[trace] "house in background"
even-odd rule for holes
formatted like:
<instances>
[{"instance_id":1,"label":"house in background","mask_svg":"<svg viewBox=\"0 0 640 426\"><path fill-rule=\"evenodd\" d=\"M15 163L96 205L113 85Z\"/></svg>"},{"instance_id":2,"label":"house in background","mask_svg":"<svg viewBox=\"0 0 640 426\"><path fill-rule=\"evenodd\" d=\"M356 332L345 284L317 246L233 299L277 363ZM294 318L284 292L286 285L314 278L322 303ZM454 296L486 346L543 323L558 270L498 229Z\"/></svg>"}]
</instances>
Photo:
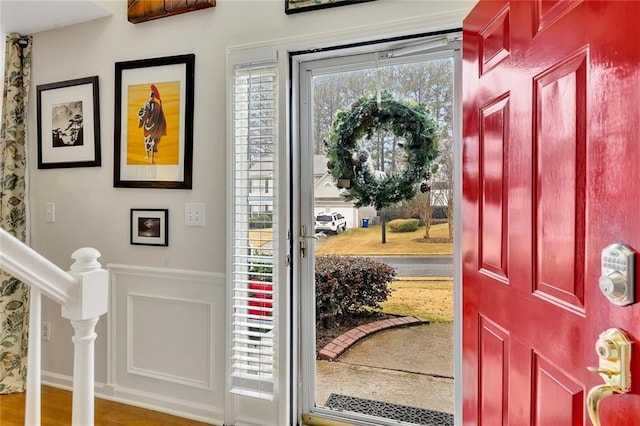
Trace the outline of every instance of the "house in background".
<instances>
[{"instance_id":1,"label":"house in background","mask_svg":"<svg viewBox=\"0 0 640 426\"><path fill-rule=\"evenodd\" d=\"M268 214L273 211L273 198L274 194L273 181L273 175L274 171L273 164L273 157L269 155L259 157L261 158L252 162L249 169L249 176L250 182L249 186L248 203L250 207L250 213L252 217L258 216L262 214Z\"/></svg>"},{"instance_id":2,"label":"house in background","mask_svg":"<svg viewBox=\"0 0 640 426\"><path fill-rule=\"evenodd\" d=\"M361 226L363 218L372 219L376 216L376 211L371 207L356 208L353 202L344 200L341 194L341 190L336 185L327 168L327 157L323 155L314 155L314 186L315 214L337 212L343 215L346 219L348 228ZM270 214L273 210L273 159L271 155L267 155L260 161L254 161L250 166L249 172L250 184L248 199L252 218L264 214Z\"/></svg>"},{"instance_id":3,"label":"house in background","mask_svg":"<svg viewBox=\"0 0 640 426\"><path fill-rule=\"evenodd\" d=\"M348 229L362 226L365 218L369 224L375 224L380 221L375 208L369 206L356 208L353 202L345 200L342 196L342 189L338 188L333 178L328 171L327 164L328 158L324 155L315 154L314 159L314 198L315 204L314 211L315 215L337 212L345 217ZM260 220L268 220L268 216L273 212L274 193L273 188L273 159L272 155L266 155L259 160L252 162L249 169L250 186L247 199L250 207L250 214L253 219ZM437 180L433 184L430 192L432 209L439 208L438 215L446 214L446 208L449 193L447 183Z\"/></svg>"},{"instance_id":4,"label":"house in background","mask_svg":"<svg viewBox=\"0 0 640 426\"><path fill-rule=\"evenodd\" d=\"M328 158L323 155L314 155L314 196L315 206L314 211L315 215L336 212L341 214L346 218L347 224L347 229L362 226L363 219L369 219L373 224L377 214L373 207L368 206L357 209L352 201L345 201L341 194L341 189L337 187L333 177L328 173L327 164Z\"/></svg>"},{"instance_id":5,"label":"house in background","mask_svg":"<svg viewBox=\"0 0 640 426\"><path fill-rule=\"evenodd\" d=\"M375 224L379 223L379 217L375 208L368 206L356 208L352 201L345 201L341 194L341 189L337 187L333 177L328 173L327 164L328 158L323 155L314 155L314 184L315 214L336 212L341 214L347 219L347 228L361 227L364 219L367 219L369 224ZM430 194L432 211L435 218L441 219L446 218L446 210L449 197L451 193L450 184L442 179L441 175L437 175L431 185Z\"/></svg>"}]
</instances>

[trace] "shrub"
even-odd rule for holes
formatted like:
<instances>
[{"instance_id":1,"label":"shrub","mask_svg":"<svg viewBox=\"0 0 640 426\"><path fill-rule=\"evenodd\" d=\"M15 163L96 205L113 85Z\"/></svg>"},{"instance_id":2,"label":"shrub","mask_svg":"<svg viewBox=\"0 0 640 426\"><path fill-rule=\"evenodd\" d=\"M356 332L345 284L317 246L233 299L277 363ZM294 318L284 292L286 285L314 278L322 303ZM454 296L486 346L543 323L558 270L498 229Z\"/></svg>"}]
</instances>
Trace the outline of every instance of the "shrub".
<instances>
[{"instance_id":1,"label":"shrub","mask_svg":"<svg viewBox=\"0 0 640 426\"><path fill-rule=\"evenodd\" d=\"M380 303L386 301L391 292L387 285L395 277L395 271L393 267L364 257L346 257L333 255L317 256L316 261L315 283L316 287L316 321L320 324L326 326L336 321L338 317L354 314L373 309L380 309Z\"/></svg>"},{"instance_id":2,"label":"shrub","mask_svg":"<svg viewBox=\"0 0 640 426\"><path fill-rule=\"evenodd\" d=\"M390 232L396 232L398 233L403 232L413 232L417 230L419 226L419 219L396 219L389 222L388 223L389 228Z\"/></svg>"},{"instance_id":3,"label":"shrub","mask_svg":"<svg viewBox=\"0 0 640 426\"><path fill-rule=\"evenodd\" d=\"M406 203L402 202L386 208L384 212L386 217L387 223L393 220L411 217L411 212L406 208Z\"/></svg>"},{"instance_id":4,"label":"shrub","mask_svg":"<svg viewBox=\"0 0 640 426\"><path fill-rule=\"evenodd\" d=\"M420 226L424 226L423 219L421 216L426 206L426 199L427 195L419 192L414 198L408 201L403 201L396 204L385 209L387 221L390 221L394 219L411 218L418 219L420 220ZM433 205L431 207L431 215L432 219L447 219L447 206Z\"/></svg>"},{"instance_id":5,"label":"shrub","mask_svg":"<svg viewBox=\"0 0 640 426\"><path fill-rule=\"evenodd\" d=\"M272 228L272 215L268 213L263 213L256 216L249 217L249 229L265 229Z\"/></svg>"},{"instance_id":6,"label":"shrub","mask_svg":"<svg viewBox=\"0 0 640 426\"><path fill-rule=\"evenodd\" d=\"M258 279L262 281L267 281L271 282L272 280L271 276L265 274L272 274L273 269L273 265L269 263L264 263L254 262L249 268L248 273L249 271L249 279ZM258 255L260 253L255 253Z\"/></svg>"}]
</instances>

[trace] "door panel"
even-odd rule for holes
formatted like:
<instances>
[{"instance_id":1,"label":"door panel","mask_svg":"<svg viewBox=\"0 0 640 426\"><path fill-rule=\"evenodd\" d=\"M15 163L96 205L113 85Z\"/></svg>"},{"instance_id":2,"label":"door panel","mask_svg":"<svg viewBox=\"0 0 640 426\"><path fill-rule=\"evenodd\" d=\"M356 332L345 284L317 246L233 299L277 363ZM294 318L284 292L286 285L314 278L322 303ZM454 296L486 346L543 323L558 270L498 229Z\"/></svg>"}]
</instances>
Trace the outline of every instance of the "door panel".
<instances>
[{"instance_id":1,"label":"door panel","mask_svg":"<svg viewBox=\"0 0 640 426\"><path fill-rule=\"evenodd\" d=\"M613 242L625 243L637 251L640 247L640 222L637 218L640 196L636 187L640 177L638 164L640 52L635 43L640 37L640 28L634 18L640 11L640 2L576 1L480 1L464 22L463 85L464 118L463 131L463 423L471 425L582 425L590 423L583 404L588 390L603 382L599 375L586 370L599 362L593 346L601 332L612 327L624 329L637 346L640 305L612 306L599 291L600 251ZM640 418L640 387L636 381L630 394L611 396L601 404L602 426L636 424ZM640 377L639 353L632 354L632 377Z\"/></svg>"},{"instance_id":2,"label":"door panel","mask_svg":"<svg viewBox=\"0 0 640 426\"><path fill-rule=\"evenodd\" d=\"M488 319L483 317L480 322L480 351L479 355L480 373L480 396L481 404L480 411L482 423L500 425L507 414L506 410L508 406L509 360L509 337L508 332Z\"/></svg>"},{"instance_id":3,"label":"door panel","mask_svg":"<svg viewBox=\"0 0 640 426\"><path fill-rule=\"evenodd\" d=\"M482 198L481 203L481 238L479 248L482 271L495 274L506 282L508 278L507 246L508 226L508 195L502 182L508 181L508 173L505 169L505 158L508 148L504 142L508 127L509 109L509 96L505 95L499 97L488 105L480 110L481 122L480 136L479 140L481 153L481 163L483 167L481 187Z\"/></svg>"},{"instance_id":4,"label":"door panel","mask_svg":"<svg viewBox=\"0 0 640 426\"><path fill-rule=\"evenodd\" d=\"M532 412L534 419L531 424L538 426L555 425L583 425L584 392L582 384L537 353L534 353L533 387L534 393Z\"/></svg>"},{"instance_id":5,"label":"door panel","mask_svg":"<svg viewBox=\"0 0 640 426\"><path fill-rule=\"evenodd\" d=\"M586 51L582 50L576 54L557 63L533 78L534 88L532 107L535 122L533 139L535 179L534 183L535 205L534 217L537 263L536 267L535 294L553 303L558 303L569 309L584 313L584 273L585 162L586 90Z\"/></svg>"}]
</instances>

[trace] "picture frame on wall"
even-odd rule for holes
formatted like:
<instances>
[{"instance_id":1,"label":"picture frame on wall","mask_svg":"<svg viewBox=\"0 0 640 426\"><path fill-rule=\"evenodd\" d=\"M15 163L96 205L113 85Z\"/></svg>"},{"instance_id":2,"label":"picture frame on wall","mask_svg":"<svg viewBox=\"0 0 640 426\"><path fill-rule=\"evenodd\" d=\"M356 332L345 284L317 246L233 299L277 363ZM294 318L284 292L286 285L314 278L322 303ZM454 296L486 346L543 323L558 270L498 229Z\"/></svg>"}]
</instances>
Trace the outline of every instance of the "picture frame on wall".
<instances>
[{"instance_id":1,"label":"picture frame on wall","mask_svg":"<svg viewBox=\"0 0 640 426\"><path fill-rule=\"evenodd\" d=\"M332 7L356 4L374 1L372 0L285 0L285 13L290 14L328 8Z\"/></svg>"},{"instance_id":2,"label":"picture frame on wall","mask_svg":"<svg viewBox=\"0 0 640 426\"><path fill-rule=\"evenodd\" d=\"M95 167L101 164L98 75L89 77L38 85L36 89L37 93L37 143L38 169L82 167Z\"/></svg>"},{"instance_id":3,"label":"picture frame on wall","mask_svg":"<svg viewBox=\"0 0 640 426\"><path fill-rule=\"evenodd\" d=\"M114 165L114 187L143 188L192 189L194 86L195 54L173 56L121 62L115 63Z\"/></svg>"},{"instance_id":4,"label":"picture frame on wall","mask_svg":"<svg viewBox=\"0 0 640 426\"><path fill-rule=\"evenodd\" d=\"M141 209L133 208L130 212L130 245L160 246L168 246L168 209Z\"/></svg>"},{"instance_id":5,"label":"picture frame on wall","mask_svg":"<svg viewBox=\"0 0 640 426\"><path fill-rule=\"evenodd\" d=\"M127 15L128 21L135 24L188 12L213 7L217 4L215 0L192 0L186 1L164 0L127 0Z\"/></svg>"}]
</instances>

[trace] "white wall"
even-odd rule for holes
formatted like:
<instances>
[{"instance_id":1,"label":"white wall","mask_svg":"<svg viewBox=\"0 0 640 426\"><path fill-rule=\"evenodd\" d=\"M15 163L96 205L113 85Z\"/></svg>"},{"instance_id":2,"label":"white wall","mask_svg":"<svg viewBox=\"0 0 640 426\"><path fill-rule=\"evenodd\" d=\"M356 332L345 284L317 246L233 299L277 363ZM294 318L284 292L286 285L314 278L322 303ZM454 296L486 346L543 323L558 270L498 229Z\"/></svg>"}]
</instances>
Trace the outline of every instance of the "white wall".
<instances>
[{"instance_id":1,"label":"white wall","mask_svg":"<svg viewBox=\"0 0 640 426\"><path fill-rule=\"evenodd\" d=\"M232 46L260 44L276 39L280 49L305 49L340 43L461 26L462 18L475 2L444 0L378 0L358 5L339 7L285 16L283 0L217 0L217 7L134 25L126 20L126 0L99 2L113 13L111 17L33 35L32 87L28 117L28 138L30 161L30 206L32 246L64 269L71 265L70 253L81 246L91 246L101 250L103 264L135 265L225 274L226 172L225 155L226 119L226 49ZM193 190L133 189L113 187L114 62L193 53L196 57L193 182ZM94 75L99 75L102 167L37 170L36 85ZM43 317L52 324L50 342L44 342L43 369L55 375L72 375L71 326L59 316L59 307L45 302ZM169 247L133 246L129 244L129 210L134 207L169 208ZM96 352L96 381L108 383L107 318L99 322ZM206 224L204 228L184 226L184 202L204 202L206 207ZM44 223L44 202L55 202L56 223ZM216 323L213 336L224 335L225 325ZM287 73L287 62L281 58L282 73ZM286 100L287 88L282 86L281 98ZM223 388L226 384L222 380L217 386Z\"/></svg>"}]
</instances>

